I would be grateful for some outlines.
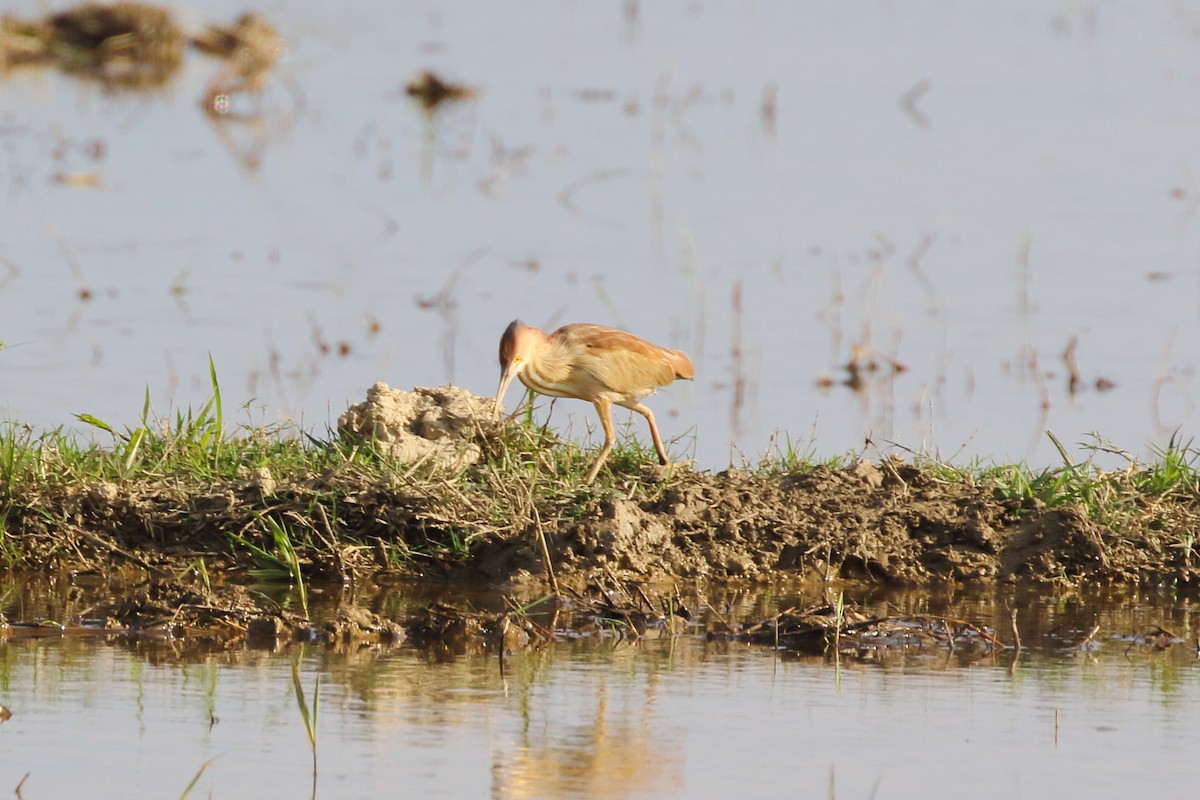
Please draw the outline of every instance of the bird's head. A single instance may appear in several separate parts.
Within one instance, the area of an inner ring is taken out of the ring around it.
[[[499,346],[499,361],[501,369],[501,377],[495,401],[497,414],[502,407],[504,395],[511,381],[525,369],[538,346],[546,339],[546,335],[538,329],[524,324],[519,320],[514,320],[506,328],[501,338]]]

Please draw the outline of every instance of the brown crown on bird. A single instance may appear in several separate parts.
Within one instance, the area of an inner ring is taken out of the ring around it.
[[[581,323],[564,325],[550,334],[515,319],[502,334],[499,347],[499,359],[502,372],[496,398],[497,413],[502,409],[504,395],[513,378],[517,377],[529,389],[543,395],[587,400],[595,406],[604,430],[605,441],[587,478],[588,484],[594,480],[615,442],[611,411],[613,404],[633,410],[646,418],[659,460],[664,466],[669,462],[653,413],[639,400],[678,379],[693,379],[694,371],[690,359],[682,351],[661,347],[624,331],[600,325]]]

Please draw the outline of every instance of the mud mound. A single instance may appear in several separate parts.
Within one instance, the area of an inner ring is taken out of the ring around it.
[[[371,387],[364,402],[353,405],[338,418],[338,431],[343,438],[373,443],[383,455],[401,462],[428,460],[447,469],[456,469],[475,463],[481,455],[481,449],[473,440],[482,425],[487,425],[494,416],[492,402],[457,387],[417,388],[410,392],[390,388],[387,384],[380,382]]]
[[[916,585],[939,581],[969,582],[1026,580],[1075,584],[1085,581],[1162,581],[1196,584],[1197,573],[1170,545],[1192,521],[1196,502],[1188,501],[1115,530],[1076,507],[1048,508],[1035,501],[1001,500],[992,488],[961,480],[943,480],[926,471],[896,459],[876,465],[865,461],[848,468],[817,467],[810,472],[769,477],[732,469],[715,475],[687,473],[660,490],[658,496],[599,498],[581,519],[575,507],[564,506],[557,517],[542,511],[542,523],[526,536],[484,542],[471,563],[492,579],[541,582],[544,563],[537,538],[544,535],[552,565],[560,579],[591,581],[602,575],[644,581],[681,578],[751,581],[848,579],[898,585]]]
[[[542,525],[555,568],[564,574],[577,573],[592,577],[604,571],[624,576],[752,579],[759,582],[789,572],[907,584],[944,576],[964,581],[1002,576],[1000,555],[1009,536],[998,533],[1016,522],[1015,510],[992,498],[990,491],[966,484],[937,481],[910,465],[888,463],[882,468],[864,461],[848,469],[815,468],[812,472],[772,478],[731,469],[714,476],[687,472],[653,498],[618,497],[599,500],[588,516],[576,521]],[[496,576],[536,570],[540,560],[532,542],[498,541],[477,561]],[[1006,566],[1014,571],[1022,568],[1022,560],[1014,556]]]

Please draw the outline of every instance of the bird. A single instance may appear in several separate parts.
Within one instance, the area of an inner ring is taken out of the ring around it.
[[[586,400],[594,405],[604,430],[605,441],[586,479],[589,484],[593,482],[613,447],[615,439],[611,415],[612,404],[633,410],[646,418],[660,463],[666,466],[669,462],[652,410],[640,402],[642,398],[678,379],[693,380],[695,371],[689,357],[682,351],[658,346],[623,330],[589,323],[566,324],[550,334],[514,319],[504,331],[499,343],[500,381],[495,401],[496,413],[502,411],[504,394],[515,376],[530,390],[543,395]]]

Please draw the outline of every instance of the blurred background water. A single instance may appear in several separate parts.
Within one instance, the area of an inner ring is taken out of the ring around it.
[[[650,400],[674,452],[713,469],[792,444],[822,457],[889,443],[950,458],[1056,463],[1047,428],[1072,447],[1094,432],[1139,456],[1196,430],[1197,344],[1200,340],[1200,4],[1187,2],[844,3],[550,2],[275,3],[253,9],[275,25],[288,49],[259,91],[233,97],[234,115],[206,116],[200,102],[219,62],[193,52],[163,90],[119,92],[48,69],[12,70],[0,87],[0,416],[42,428],[70,424],[83,411],[118,427],[136,424],[146,392],[160,417],[207,400],[211,354],[230,418],[259,424],[291,419],[319,433],[378,379],[400,388],[453,382],[485,396],[496,390],[498,335],[514,316],[547,328],[577,320],[613,325],[691,353],[698,377]],[[476,96],[426,115],[403,88],[424,69],[476,89]],[[245,6],[213,0],[172,9],[188,30],[235,19]],[[590,406],[565,400],[554,408],[554,425],[576,438],[597,427]],[[62,5],[19,1],[5,12],[33,17]]]

